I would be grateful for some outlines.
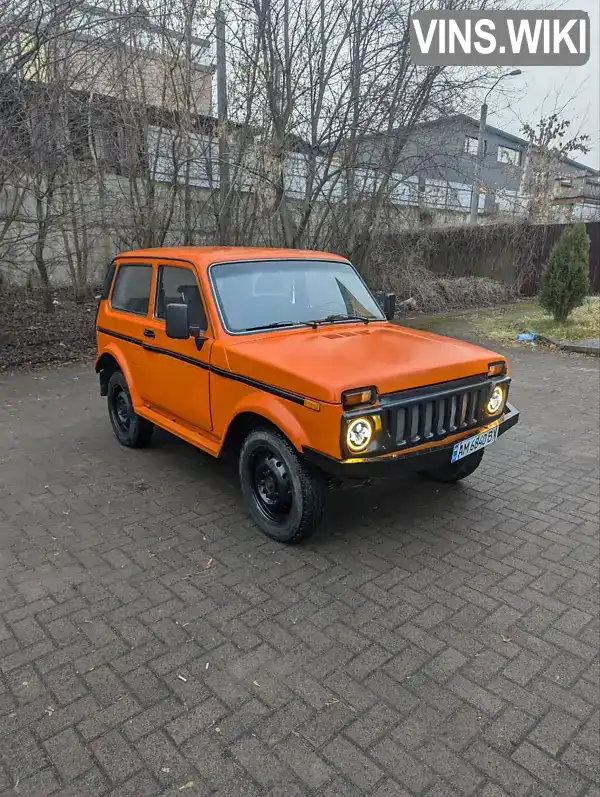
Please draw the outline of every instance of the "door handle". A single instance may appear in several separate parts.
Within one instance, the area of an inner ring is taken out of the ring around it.
[[[148,338],[155,338],[155,332],[151,329],[145,328],[147,329],[144,329],[143,335]]]

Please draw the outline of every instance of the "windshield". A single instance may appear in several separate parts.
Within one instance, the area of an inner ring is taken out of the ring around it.
[[[212,283],[225,326],[229,332],[243,332],[268,328],[353,320],[386,320],[381,309],[354,268],[348,262],[300,259],[299,260],[243,261],[213,265],[210,271]]]

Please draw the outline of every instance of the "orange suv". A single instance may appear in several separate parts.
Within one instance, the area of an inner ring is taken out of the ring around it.
[[[474,345],[392,324],[395,296],[386,295],[382,309],[353,266],[344,257],[312,251],[232,247],[176,247],[132,251],[119,254],[109,268],[97,314],[97,371],[115,435],[123,446],[138,447],[149,445],[155,424],[217,458],[227,451],[237,454],[242,492],[252,518],[265,533],[281,542],[295,542],[312,531],[320,519],[325,489],[333,481],[415,470],[440,481],[455,482],[473,473],[482,460],[484,448],[518,421],[518,413],[507,401],[510,380],[505,358]]]

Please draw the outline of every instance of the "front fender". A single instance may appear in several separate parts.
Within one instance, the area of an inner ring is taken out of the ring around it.
[[[282,431],[299,452],[309,443],[309,438],[305,429],[286,400],[270,394],[264,394],[258,398],[254,395],[248,395],[241,399],[235,407],[227,431],[237,417],[245,413],[252,413],[263,417]]]
[[[141,398],[135,384],[127,358],[126,354],[117,341],[110,341],[102,350],[96,360],[95,369],[98,374],[102,367],[102,358],[108,355],[113,357],[122,373],[124,374],[129,390],[134,409],[142,404]]]

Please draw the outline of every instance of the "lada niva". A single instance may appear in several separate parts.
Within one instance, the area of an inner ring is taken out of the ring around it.
[[[395,297],[389,293],[380,304],[347,258],[315,251],[236,247],[171,247],[120,253],[109,267],[97,313],[97,361],[101,395],[107,396],[109,417],[118,442],[127,447],[148,446],[156,425],[217,458],[227,452],[237,455],[241,488],[250,515],[266,535],[288,544],[308,535],[319,522],[328,483],[412,471],[452,484],[472,474],[483,459],[484,449],[518,421],[518,411],[507,402],[510,380],[506,358],[472,344],[400,326],[393,322]]]

